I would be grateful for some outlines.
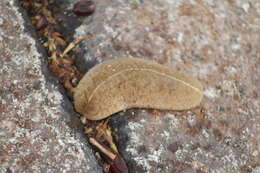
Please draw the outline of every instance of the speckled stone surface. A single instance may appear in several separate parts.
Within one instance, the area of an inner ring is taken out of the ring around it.
[[[23,18],[21,11],[18,7],[18,2],[15,0],[0,0],[0,7],[1,11],[0,16],[0,173],[21,172],[67,172],[87,172],[91,173],[96,172],[103,172],[98,166],[91,150],[87,144],[86,139],[81,135],[78,121],[70,101],[61,93],[61,89],[55,80],[48,72],[46,57],[38,47],[36,42],[32,35],[34,30],[29,30],[29,25]]]
[[[180,112],[152,110],[130,110],[114,116],[111,123],[116,130],[120,151],[127,161],[131,172],[169,173],[174,172],[197,172],[204,173],[209,172],[213,173],[260,172],[260,43],[260,0],[225,0],[221,1],[207,0],[144,0],[140,1],[108,0],[96,0],[97,8],[94,14],[84,20],[76,30],[75,38],[90,32],[96,34],[96,38],[85,41],[81,48],[84,54],[78,61],[83,72],[96,64],[109,59],[125,57],[134,57],[148,59],[170,66],[183,72],[197,76],[204,86],[204,97],[201,107],[193,110]]]

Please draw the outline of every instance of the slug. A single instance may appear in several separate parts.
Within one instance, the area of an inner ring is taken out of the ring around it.
[[[101,120],[115,113],[126,109],[135,108],[149,108],[167,110],[184,110],[192,108],[200,104],[203,95],[202,92],[203,88],[199,81],[190,75],[183,74],[169,67],[161,65],[151,61],[134,58],[118,58],[120,59],[109,60],[97,65],[88,71],[83,77],[74,91],[74,103],[76,111],[83,115],[90,120]]]

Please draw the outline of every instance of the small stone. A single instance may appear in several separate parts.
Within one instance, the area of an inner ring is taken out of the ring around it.
[[[77,15],[90,15],[94,12],[96,7],[94,2],[91,0],[83,0],[78,2],[74,5],[73,10],[73,12]]]

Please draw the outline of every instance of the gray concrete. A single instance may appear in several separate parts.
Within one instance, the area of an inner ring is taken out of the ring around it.
[[[199,108],[189,111],[179,112],[151,110],[131,110],[120,113],[112,118],[112,124],[118,136],[117,140],[121,152],[126,159],[131,172],[169,173],[174,172],[208,172],[215,173],[258,172],[260,168],[260,98],[260,8],[260,2],[256,0],[251,1],[233,0],[216,1],[210,0],[199,0],[195,1],[181,0],[174,1],[158,0],[129,1],[115,0],[97,0],[97,8],[94,15],[85,19],[76,30],[75,38],[90,32],[96,33],[97,37],[84,42],[81,47],[83,54],[78,61],[83,72],[96,64],[113,58],[134,57],[152,60],[198,77],[204,86],[204,98],[200,108],[205,111],[201,113]]]
[[[84,173],[103,172],[97,164],[92,151],[89,147],[85,138],[81,133],[82,128],[71,103],[61,92],[64,92],[55,78],[51,77],[47,65],[47,57],[42,48],[38,45],[33,36],[34,31],[30,29],[30,23],[26,15],[22,16],[22,10],[20,9],[16,0],[0,0],[0,7],[1,11],[0,16],[0,173],[11,172],[58,172],[80,172]]]

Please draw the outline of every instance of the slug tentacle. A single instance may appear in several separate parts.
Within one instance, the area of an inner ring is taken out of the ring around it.
[[[133,58],[121,58],[118,59],[107,61],[94,67],[84,76],[75,90],[74,96],[75,106],[76,110],[87,118],[93,120],[97,120],[105,118],[121,110],[131,108],[149,108],[175,110],[180,110],[189,109],[198,105],[202,98],[202,85],[196,79],[189,75],[182,74],[171,68],[150,61]]]

